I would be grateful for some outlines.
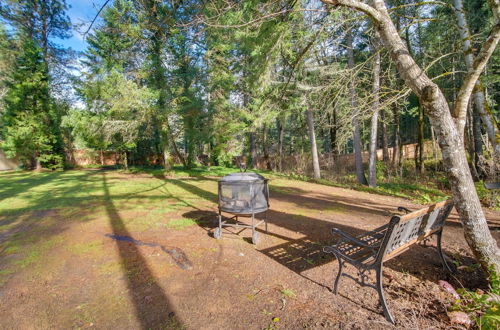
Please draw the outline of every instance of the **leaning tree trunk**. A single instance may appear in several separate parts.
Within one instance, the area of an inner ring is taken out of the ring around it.
[[[362,148],[360,128],[358,116],[357,102],[357,98],[354,79],[351,76],[350,84],[351,106],[353,114],[353,118],[352,122],[353,128],[353,142],[355,161],[355,167],[357,179],[359,184],[367,185],[368,183],[365,176],[363,168],[362,153]],[[347,35],[347,42],[348,64],[349,69],[353,70],[354,66],[353,41],[352,32],[353,31],[349,31]]]
[[[478,179],[482,179],[484,176],[484,172],[480,165],[480,160],[483,153],[483,144],[481,130],[481,121],[480,116],[477,111],[473,111],[472,118],[472,133],[474,145],[474,164],[478,177]]]
[[[306,110],[306,115],[308,131],[309,138],[311,146],[311,150],[313,166],[313,174],[315,179],[319,179],[321,178],[319,162],[316,139],[315,134],[314,123],[313,112],[309,109]]]
[[[435,130],[442,153],[443,161],[449,179],[456,208],[463,224],[465,237],[473,252],[486,270],[492,265],[500,272],[500,252],[496,242],[491,235],[471,175],[467,160],[461,132],[459,132],[452,117],[447,101],[438,86],[433,82],[429,78],[409,54],[390,18],[383,1],[375,0],[375,7],[380,14],[381,21],[377,26],[385,45],[388,49],[391,57],[396,63],[402,78],[418,97],[421,103],[427,111],[431,123]]]
[[[373,7],[357,0],[322,0],[328,3],[350,7],[362,11],[371,18],[383,41],[405,82],[419,98],[421,105],[425,107],[431,123],[435,130],[442,153],[443,161],[451,187],[454,202],[462,223],[465,237],[474,254],[486,272],[495,271],[500,273],[500,251],[489,229],[474,185],[467,161],[462,137],[463,133],[458,130],[452,117],[447,101],[439,88],[416,63],[401,39],[390,17],[384,2],[380,0],[372,0]],[[498,19],[499,8],[495,8],[495,17],[497,22],[483,47],[487,47],[485,51],[481,50],[482,62],[475,62],[475,69],[481,71],[497,44],[500,37],[500,23]],[[470,83],[479,76],[479,72],[470,70],[463,84]],[[469,87],[466,84],[460,89]]]
[[[494,149],[495,153],[500,156],[500,145],[497,141],[497,134],[498,134],[494,119],[490,113],[488,113],[486,103],[485,97],[481,83],[478,79],[473,90],[472,98],[475,108],[475,109],[480,116],[488,136],[488,138]],[[471,36],[464,12],[462,0],[453,0],[453,5],[458,24],[460,36],[462,40],[462,46],[465,58],[466,66],[469,71],[472,68],[474,59],[471,41]]]
[[[373,76],[372,91],[373,95],[372,110],[370,139],[369,150],[369,166],[368,173],[369,171],[368,183],[370,187],[376,187],[376,172],[377,150],[377,135],[378,121],[380,101],[379,99],[380,83],[380,56],[379,47],[376,46],[379,37],[375,33],[375,38],[378,39],[373,41],[374,45],[374,49],[375,53],[373,63]]]
[[[187,168],[187,163],[184,157],[180,152],[169,124],[168,122],[168,118],[165,119],[166,133],[163,135],[166,140],[165,139],[164,144],[168,145],[170,143],[173,149],[175,154],[181,162],[184,168]]]

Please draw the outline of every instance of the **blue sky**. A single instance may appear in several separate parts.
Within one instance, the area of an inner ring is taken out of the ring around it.
[[[70,47],[77,51],[83,51],[86,47],[86,43],[82,34],[87,28],[105,1],[106,0],[67,0],[67,3],[70,7],[67,13],[71,20],[72,24],[78,26],[72,30],[73,37],[63,40],[56,40],[56,42],[66,47]]]

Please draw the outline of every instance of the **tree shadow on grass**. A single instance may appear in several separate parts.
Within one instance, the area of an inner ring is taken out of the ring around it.
[[[51,172],[49,173],[22,173],[25,175],[21,175],[0,177],[0,181],[5,181],[0,187],[0,201],[4,199],[11,198],[30,190],[40,185],[43,185],[52,182],[59,179],[64,172]]]
[[[270,209],[267,216],[269,223],[295,233],[305,235],[297,239],[289,237],[287,233],[268,231],[266,235],[275,237],[285,242],[275,245],[262,248],[256,247],[257,251],[291,270],[300,276],[324,288],[331,290],[338,267],[336,261],[334,266],[321,273],[316,272],[310,273],[306,271],[334,262],[334,257],[322,251],[323,246],[330,245],[335,241],[330,231],[333,226],[354,235],[366,232],[366,228],[358,228],[308,216],[282,212]],[[390,260],[384,264],[384,268],[392,270],[398,273],[398,279],[404,278],[405,274],[410,274],[420,280],[436,283],[443,279],[449,281],[456,287],[485,287],[484,275],[479,270],[472,274],[450,274],[444,270],[436,248],[415,245],[402,255]],[[380,309],[372,306],[378,304],[378,299],[370,299],[369,302],[363,299],[358,299],[360,291],[353,284],[360,285],[360,280],[354,267],[348,266],[341,281],[340,290],[340,296],[365,309],[380,315]],[[393,276],[389,276],[386,271],[385,287],[386,295],[389,299],[389,303],[394,309],[394,301],[401,298],[400,291],[405,291],[409,297],[404,299],[411,301],[415,299],[424,304],[429,296],[425,291],[417,290],[413,284],[409,287],[396,282],[391,284],[386,282],[393,282]],[[197,208],[195,210],[184,213],[183,216],[199,220],[197,223],[210,233],[218,225],[216,211]],[[217,204],[217,195],[181,180],[170,180],[170,182],[194,194],[213,202]],[[296,200],[297,205],[302,205],[301,200],[320,209],[325,207],[325,198],[317,199],[308,196],[287,196]],[[378,217],[369,225],[379,226],[383,223],[382,210],[378,208]],[[474,260],[460,254],[460,261],[469,265],[474,265]],[[372,273],[366,283],[374,285],[376,276]],[[362,200],[361,209],[369,214],[370,208]],[[277,198],[288,202],[286,193],[280,193]],[[405,314],[405,309],[400,307],[393,310],[400,315]],[[358,204],[352,203],[349,212],[356,210]],[[363,220],[352,225],[360,225],[364,227]],[[430,318],[438,318],[437,314],[431,313]],[[371,293],[376,297],[376,290]],[[272,198],[277,197],[273,193]]]
[[[65,207],[79,206],[80,203],[95,202],[95,196],[89,197],[72,197],[76,193],[82,191],[81,181],[96,181],[92,173],[71,173],[70,177],[64,176],[65,172],[44,173],[17,175],[10,182],[11,187],[6,188],[0,194],[0,198],[14,198],[14,203],[4,203],[0,212],[0,267],[8,267],[9,263],[3,262],[8,255],[3,253],[8,250],[15,251],[24,251],[26,245],[35,247],[38,242],[47,240],[65,231],[72,221],[80,220],[92,211],[88,206],[79,211],[78,218],[69,220],[61,209]],[[15,200],[20,198],[25,199],[27,203],[21,203],[20,208]],[[42,186],[50,184],[50,190]],[[23,194],[22,198],[18,194]],[[23,253],[15,253],[18,255]]]
[[[23,196],[12,194],[13,199],[21,198],[26,201],[20,204],[14,203],[0,205],[0,267],[8,267],[8,263],[4,263],[4,251],[9,250],[24,251],[26,245],[35,247],[39,243],[62,233],[74,222],[85,222],[93,220],[92,215],[104,205],[102,198],[102,180],[101,175],[105,171],[82,171],[78,172],[57,172],[34,174],[26,174],[15,178],[21,177],[22,182],[16,191]],[[113,201],[118,202],[123,205],[128,205],[131,199],[147,202],[166,199],[162,194],[154,195],[141,195],[159,189],[167,183],[163,183],[143,190],[113,195]],[[13,185],[17,185],[19,179],[9,180]]]
[[[117,210],[114,201],[126,201],[137,194],[160,188],[162,185],[143,191],[126,194],[111,195],[105,172],[99,171],[71,174],[67,177],[65,172],[32,175],[28,177],[18,176],[11,181],[14,185],[18,182],[17,178],[22,178],[19,187],[7,187],[2,190],[3,196],[13,196],[31,191],[26,197],[28,203],[20,208],[8,205],[0,215],[0,226],[6,226],[0,233],[0,267],[5,269],[21,259],[9,257],[7,250],[18,251],[25,251],[25,246],[34,251],[42,244],[65,231],[72,222],[85,221],[85,216],[94,212],[91,205],[103,206],[107,214],[114,235],[131,236]],[[142,329],[159,328],[175,329],[183,327],[169,299],[153,275],[139,249],[133,244],[125,242],[116,242],[124,275],[137,318]],[[156,196],[140,196],[140,200],[165,199],[162,195]],[[66,207],[75,208],[77,214],[69,216],[65,213]],[[49,184],[48,188],[37,190],[33,188]],[[89,194],[81,194],[83,189],[88,190]],[[83,181],[91,184],[82,187]]]
[[[305,278],[304,272],[313,268],[332,262],[334,257],[322,251],[323,246],[332,244],[335,240],[331,233],[331,228],[335,227],[354,235],[365,233],[366,229],[336,223],[304,215],[282,212],[271,209],[266,212],[269,223],[288,230],[306,236],[296,239],[270,231],[265,234],[286,241],[280,244],[257,250]],[[444,271],[436,249],[432,247],[427,247],[415,245],[402,255],[387,262],[385,266],[398,272],[405,271],[421,279],[435,282],[439,279],[451,280],[450,275]],[[324,208],[334,201],[328,201],[326,195],[319,199],[303,195],[303,191],[294,188],[291,193],[299,195],[287,195],[284,191],[270,196],[282,201],[292,201],[298,205],[306,205],[310,208]],[[183,214],[187,217],[202,220],[197,222],[208,231],[217,226],[217,212],[208,210],[200,209]],[[196,195],[216,203],[218,198],[217,194],[205,190],[183,180],[168,180],[172,183]],[[364,212],[370,214],[371,207],[363,199],[358,206],[357,201],[351,200],[351,205],[344,205],[346,212],[359,212],[358,207]],[[378,217],[371,225],[377,227],[386,223],[380,220],[386,215],[379,205],[375,211]],[[337,267],[327,275],[329,284]],[[467,262],[473,262],[469,258],[462,256],[460,257]],[[319,285],[325,286],[309,278],[308,279]],[[339,197],[340,200],[345,202],[346,197]],[[338,197],[327,197],[332,200]],[[387,222],[391,219],[387,216]]]
[[[175,310],[167,295],[157,281],[149,268],[145,259],[136,245],[132,243],[124,241],[117,241],[116,243],[120,257],[122,269],[126,278],[129,295],[135,309],[136,316],[140,323],[142,329],[161,328],[173,329],[182,328],[182,324],[175,314]],[[112,229],[114,235],[132,237],[128,231],[113,202],[106,179],[106,173],[102,173],[102,177],[105,207]]]

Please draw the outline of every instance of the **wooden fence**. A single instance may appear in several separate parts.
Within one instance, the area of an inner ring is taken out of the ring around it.
[[[112,166],[124,163],[122,157],[118,152],[109,151],[74,150],[66,154],[66,163],[74,167],[99,166]],[[353,173],[354,169],[354,154],[337,155],[335,158],[331,153],[320,154],[320,166],[323,172],[334,174],[342,174]],[[306,175],[311,175],[313,170],[312,165],[311,154],[290,155],[284,156],[281,163],[281,171],[288,173],[294,173]],[[270,156],[267,160],[261,155],[256,158],[257,168],[262,169],[268,169],[268,162],[273,170],[279,170],[280,157],[274,156]],[[148,159],[129,159],[129,165],[160,165],[162,160],[152,157]],[[403,159],[414,159],[416,144],[409,144],[403,145],[402,150]],[[426,141],[424,145],[424,158],[440,157],[439,148],[436,155],[434,155],[434,148],[431,141]],[[245,157],[236,157],[234,161],[235,165],[245,160]],[[368,162],[368,152],[363,152],[362,157],[365,164]],[[382,160],[382,148],[377,151],[377,158]],[[201,163],[205,163],[207,156],[203,154],[199,159]],[[391,147],[388,151],[391,160],[393,151]]]

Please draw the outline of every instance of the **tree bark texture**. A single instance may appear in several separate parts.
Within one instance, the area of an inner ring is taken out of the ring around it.
[[[393,107],[394,124],[393,147],[393,165],[395,168],[397,173],[399,174],[402,162],[402,153],[400,127],[400,117],[399,110],[397,105],[396,103]]]
[[[249,134],[250,148],[250,166],[252,169],[256,169],[257,167],[257,159],[256,140],[256,135],[255,131],[251,131]]]
[[[168,145],[169,144],[164,144],[163,147],[163,156],[164,168],[166,171],[170,171],[172,162],[171,155]]]
[[[400,73],[402,78],[418,97],[428,114],[431,124],[434,128],[442,152],[443,162],[451,187],[454,202],[462,223],[465,237],[475,256],[488,273],[492,266],[496,272],[500,272],[500,252],[496,242],[492,236],[487,224],[472,178],[467,161],[463,140],[463,132],[459,132],[452,117],[447,101],[439,88],[418,65],[409,53],[404,43],[401,39],[390,17],[384,2],[380,0],[372,0],[373,6],[354,0],[334,0],[333,4],[346,6],[360,10],[367,14],[372,20]],[[323,0],[327,3],[333,2]],[[477,66],[478,70],[483,68]],[[472,76],[478,78],[477,74]]]
[[[306,111],[306,115],[308,131],[309,138],[311,146],[311,151],[313,166],[313,174],[315,179],[319,179],[321,178],[319,162],[319,158],[317,149],[317,145],[316,141],[314,123],[314,119],[312,110],[308,109]]]
[[[262,147],[265,163],[266,161],[266,169],[271,171],[272,169],[269,153],[268,140],[268,132],[267,125],[264,125],[263,130]]]
[[[487,110],[487,106],[483,88],[479,79],[478,79],[475,84],[472,94],[472,98],[475,110],[480,116],[488,136],[488,138],[494,149],[496,154],[500,156],[500,144],[497,143],[497,134],[498,134],[494,118]],[[453,5],[458,24],[460,36],[462,40],[462,48],[464,53],[467,70],[471,70],[473,68],[474,58],[471,41],[471,36],[465,15],[462,0],[453,0]],[[465,124],[460,122],[466,119],[464,118],[460,118],[459,114],[459,128]],[[463,117],[466,114],[462,114]]]
[[[373,47],[375,52],[372,69],[373,73],[372,89],[373,99],[372,106],[371,129],[370,133],[369,154],[369,163],[368,170],[369,174],[368,179],[368,183],[370,187],[376,187],[376,173],[377,151],[377,136],[379,111],[380,101],[379,97],[380,87],[380,53],[378,49],[377,44],[378,40],[374,40],[373,42],[375,46]],[[378,36],[376,33],[374,38],[378,39]]]
[[[422,106],[419,106],[418,129],[418,142],[416,148],[416,152],[414,153],[418,154],[418,158],[416,154],[415,160],[416,166],[416,171],[418,174],[422,174],[424,170],[424,162],[423,164],[424,158],[424,110]],[[418,153],[417,151],[418,148]]]
[[[329,121],[330,127],[329,131],[330,135],[330,142],[331,152],[333,156],[334,161],[336,162],[338,157],[336,157],[340,154],[338,145],[337,136],[337,116],[335,107],[334,107],[331,114],[329,116]]]
[[[283,170],[283,153],[284,133],[284,126],[283,119],[278,118],[276,122],[277,126],[278,134],[278,157],[279,155],[278,165],[279,171],[282,172]]]
[[[165,146],[171,145],[175,154],[184,166],[187,167],[187,163],[184,157],[180,152],[169,124],[168,113],[166,107],[166,84],[163,66],[161,58],[163,46],[162,37],[157,33],[153,35],[151,40],[152,44],[151,48],[152,72],[155,89],[159,92],[159,95],[157,103],[158,109],[158,117],[162,118],[164,129],[162,129],[162,145]]]
[[[389,160],[388,140],[387,130],[386,117],[386,113],[384,109],[380,109],[381,123],[381,137],[383,157],[383,162],[388,163],[390,159]]]
[[[362,148],[360,128],[358,116],[357,102],[357,98],[355,84],[354,79],[351,79],[350,84],[351,106],[353,114],[353,118],[352,122],[353,128],[353,144],[355,159],[355,167],[357,179],[359,184],[367,185],[368,183],[365,176],[363,168],[362,153]],[[354,66],[353,39],[352,30],[347,33],[347,42],[348,64],[349,69],[353,70]]]
[[[480,116],[477,111],[473,111],[472,118],[472,126],[474,146],[474,163],[477,173],[478,179],[482,179],[484,176],[484,172],[480,165],[480,158],[483,153],[483,149],[482,151],[483,146],[481,130],[481,121]]]

